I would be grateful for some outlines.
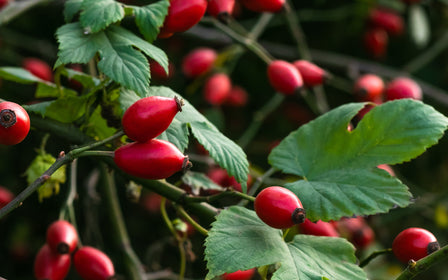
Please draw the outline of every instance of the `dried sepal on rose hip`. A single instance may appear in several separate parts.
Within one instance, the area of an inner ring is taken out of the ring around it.
[[[19,143],[23,141],[26,137],[30,129],[30,119],[28,114],[23,107],[16,103],[7,101],[2,101],[4,102],[0,102],[0,145],[14,145]]]
[[[285,188],[278,186],[272,186],[264,189],[256,196],[254,204],[255,211],[258,217],[265,223],[273,228],[284,229],[292,227],[293,225],[303,223],[306,217],[306,212],[302,205],[302,204],[298,197],[291,191]]]
[[[122,119],[123,130],[128,137],[134,141],[145,142],[156,137],[166,130],[169,126],[178,112],[182,111],[183,100],[177,97],[171,98],[159,96],[150,96],[138,100],[131,105],[125,112]]]
[[[48,244],[44,244],[40,249],[35,258],[34,263],[34,275],[35,279],[40,280],[61,280],[65,279],[69,271],[71,263],[71,258],[69,254],[64,254],[62,255],[52,251]]]
[[[114,155],[114,162],[119,168],[128,174],[136,177],[155,180],[168,178],[178,171],[185,170],[191,167],[191,164],[187,156],[182,153],[175,145],[167,141],[156,139],[152,139],[146,142],[137,142],[129,143],[115,150]]]
[[[76,248],[78,243],[78,235],[76,230],[74,226],[70,223],[64,220],[59,220],[54,222],[47,228],[46,237],[46,242],[54,253],[65,254],[69,254],[73,252]]]
[[[73,263],[76,270],[79,275],[85,280],[109,280],[116,279],[115,274],[115,269],[113,263],[109,257],[103,252],[93,247],[88,246],[84,246],[76,251],[73,257]]]
[[[392,250],[397,259],[404,263],[408,263],[410,260],[417,261],[440,249],[440,246],[435,236],[429,231],[425,229],[416,227],[412,227],[404,230],[397,235],[393,241],[392,246]]]

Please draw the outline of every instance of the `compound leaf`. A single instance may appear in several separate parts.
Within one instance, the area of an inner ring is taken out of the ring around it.
[[[80,11],[82,6],[83,0],[67,0],[64,7],[64,18],[66,22],[71,22],[74,16]]]
[[[304,179],[284,185],[296,193],[306,208],[308,217],[312,220],[336,220],[343,216],[364,215],[386,212],[396,205],[403,207],[409,204],[411,195],[401,181],[375,168],[380,164],[396,164],[411,160],[421,154],[429,147],[437,143],[447,127],[448,119],[428,105],[412,99],[404,99],[385,103],[374,108],[364,117],[355,129],[350,132],[347,128],[350,121],[365,104],[361,103],[350,103],[337,108],[301,127],[286,137],[269,155],[269,161],[271,165],[285,173],[299,176]]]
[[[89,33],[95,33],[99,31],[104,29],[112,23],[116,22],[122,19],[125,15],[124,10],[121,4],[114,0],[84,0],[82,4],[82,11],[80,15],[80,22],[85,31]]]
[[[135,21],[140,31],[143,35],[147,41],[151,42],[156,39],[160,29],[168,12],[168,8],[170,4],[170,2],[166,0],[164,0],[145,6],[140,7],[132,6],[135,14]]]

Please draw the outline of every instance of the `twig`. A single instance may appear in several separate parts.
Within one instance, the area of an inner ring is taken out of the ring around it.
[[[362,267],[363,267],[370,263],[373,259],[379,256],[384,254],[388,254],[392,252],[392,250],[391,248],[387,248],[387,249],[375,251],[372,253],[366,258],[362,261],[360,262],[359,266]]]

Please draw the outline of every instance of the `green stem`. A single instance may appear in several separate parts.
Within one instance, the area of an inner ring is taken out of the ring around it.
[[[76,197],[77,193],[77,159],[74,159],[70,165],[70,169],[69,176],[70,179],[69,184],[69,191],[65,202],[64,205],[61,210],[59,217],[59,219],[63,219],[68,216],[68,218],[72,225],[77,229],[77,225],[75,213],[73,203]],[[78,246],[82,246],[81,242]]]
[[[117,193],[113,172],[109,171],[105,165],[106,164],[101,164],[102,172],[104,174],[105,178],[103,185],[103,190],[105,194],[110,220],[112,226],[112,230],[116,235],[120,248],[125,253],[125,262],[128,273],[126,279],[141,280],[146,279],[146,274],[142,264],[137,255],[133,249],[125,226],[123,214],[122,214]]]
[[[284,101],[285,96],[277,93],[260,109],[254,113],[253,121],[251,122],[250,126],[246,129],[244,134],[239,138],[238,143],[244,149],[252,140],[256,135],[267,116],[276,109],[277,109],[279,105]]]
[[[381,255],[388,254],[392,252],[392,249],[390,248],[385,249],[376,251],[375,251],[372,253],[366,258],[362,261],[360,262],[359,266],[362,267],[363,267],[367,265],[375,258]]]
[[[208,203],[220,200],[224,197],[236,197],[244,199],[249,201],[254,202],[255,198],[249,195],[242,193],[238,191],[228,190],[227,190],[217,194],[208,196],[193,196],[189,195],[184,197],[183,200],[186,204],[192,203],[203,202],[208,202]]]
[[[448,244],[440,249],[425,257],[421,259],[416,262],[411,262],[408,266],[395,280],[407,280],[412,279],[421,273],[427,270],[431,267],[440,262],[448,259]]]
[[[262,14],[257,22],[251,30],[248,36],[254,40],[256,40],[262,33],[266,28],[271,20],[274,16],[274,14],[270,13],[262,13]]]
[[[442,53],[443,51],[447,49],[448,45],[448,32],[445,32],[434,44],[409,62],[404,66],[403,65],[403,70],[410,73],[416,72],[430,62],[436,57]]]
[[[204,228],[191,217],[185,210],[182,206],[178,206],[177,209],[177,210],[184,219],[189,223],[200,233],[205,236],[209,235],[208,234],[208,231]]]

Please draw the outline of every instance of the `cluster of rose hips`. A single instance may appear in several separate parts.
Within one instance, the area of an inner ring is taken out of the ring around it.
[[[311,62],[304,60],[299,60],[292,62],[281,60],[274,60],[268,65],[267,74],[271,86],[278,92],[285,95],[291,95],[296,93],[304,87],[310,88],[319,85],[323,84],[328,75],[326,71]]]
[[[69,222],[62,220],[54,221],[47,229],[46,236],[46,243],[41,247],[34,260],[34,275],[37,280],[64,280],[69,273],[72,262],[75,269],[82,279],[87,280],[110,280],[114,279],[115,275],[114,265],[108,256],[101,251],[91,246],[83,246],[78,249],[78,235],[76,229]]]
[[[168,177],[181,170],[188,168],[191,164],[186,156],[174,145],[167,141],[154,138],[165,131],[169,126],[177,113],[182,110],[183,100],[176,97],[170,98],[159,96],[151,96],[140,99],[131,105],[125,112],[122,119],[122,124],[124,132],[130,139],[136,141],[124,145],[115,150],[114,155],[114,161],[119,168],[130,175],[147,179],[163,179]]]

